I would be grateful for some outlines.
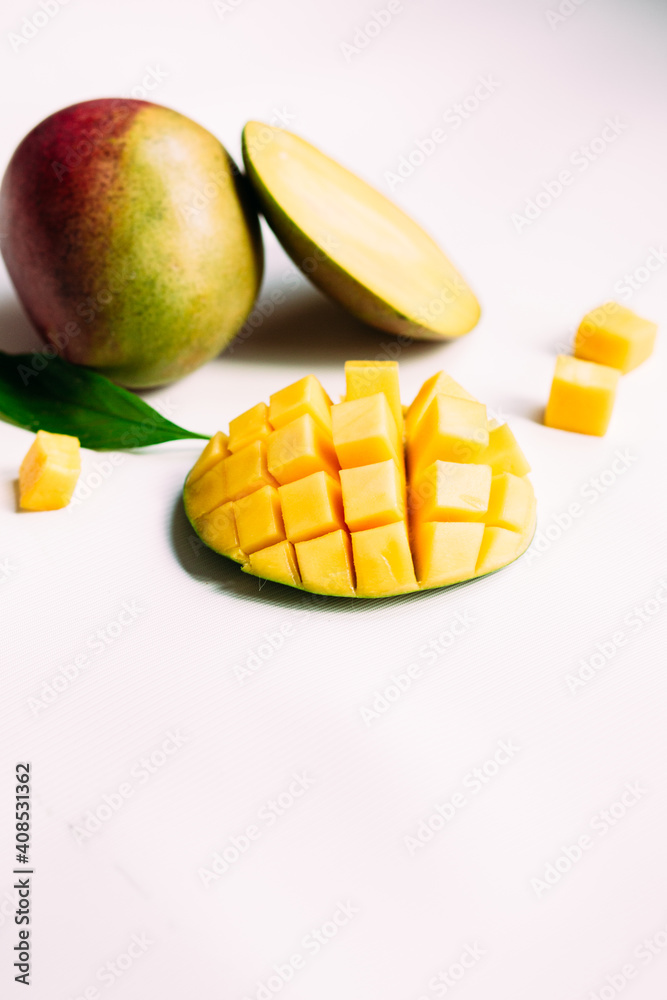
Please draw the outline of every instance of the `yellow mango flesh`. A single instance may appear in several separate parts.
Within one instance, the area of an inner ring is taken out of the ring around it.
[[[526,475],[530,468],[508,426],[488,422],[486,408],[442,371],[426,382],[410,408],[402,408],[398,386],[398,366],[395,362],[355,361],[346,365],[347,394],[344,401],[333,405],[315,377],[311,375],[272,395],[268,406],[258,403],[230,425],[229,455],[223,435],[212,439],[184,485],[184,501],[188,517],[205,544],[240,563],[246,573],[329,596],[379,598],[458,583],[500,568],[524,553],[534,534],[536,505],[532,487]]]
[[[39,430],[21,465],[19,473],[19,487],[20,507],[25,510],[38,511],[56,510],[67,506],[71,499],[81,470],[80,445],[78,438],[67,435],[53,434]]]
[[[550,427],[591,435],[602,436],[606,433],[612,414],[620,372],[613,368],[561,354],[557,359],[549,398],[545,412],[544,423]]]
[[[617,303],[610,302],[586,315],[580,325],[575,338],[574,351],[575,357],[615,368],[624,373],[631,371],[648,358],[653,352],[657,331],[657,325],[640,317],[630,310]]]

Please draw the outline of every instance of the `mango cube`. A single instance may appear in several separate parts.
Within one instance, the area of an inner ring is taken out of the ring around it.
[[[488,509],[485,519],[487,525],[506,529],[521,532],[529,521],[531,512],[534,495],[531,484],[526,479],[520,478],[509,473],[503,473],[492,478]]]
[[[399,437],[403,437],[404,424],[403,409],[400,398],[398,363],[394,361],[347,361],[345,365],[346,385],[346,402],[383,392],[386,398],[395,421]]]
[[[242,567],[244,571],[265,579],[296,587],[302,586],[294,547],[291,542],[285,540],[250,554],[247,563]]]
[[[403,448],[393,415],[383,392],[332,405],[333,441],[341,468],[346,469],[393,459],[399,466],[403,467]]]
[[[344,530],[337,530],[330,533],[294,544],[303,584],[308,590],[338,596],[354,597],[355,593],[355,580],[351,546],[349,534]]]
[[[309,414],[323,430],[331,434],[331,416],[330,412],[331,400],[316,377],[312,375],[308,375],[282,390],[270,396],[269,420],[274,430],[281,428],[304,414]]]
[[[422,472],[410,487],[410,513],[413,518],[420,521],[484,521],[489,502],[492,478],[491,468],[487,465],[469,464],[436,461]]]
[[[393,458],[383,462],[341,470],[340,476],[346,522],[351,531],[363,530],[403,520],[405,516],[405,488],[403,478]]]
[[[189,483],[193,483],[207,472],[220,461],[229,455],[228,440],[227,436],[221,432],[217,432],[209,441],[187,477]]]
[[[234,513],[234,502],[227,502],[195,520],[193,526],[203,542],[213,550],[238,562],[244,562],[246,558],[240,547]]]
[[[225,460],[221,460],[192,483],[188,482],[188,517],[193,521],[225,503],[230,499],[228,494]]]
[[[345,526],[340,483],[326,472],[320,471],[278,488],[287,538],[293,542],[300,542],[333,532]]]
[[[629,309],[617,303],[611,302],[587,314],[582,321],[575,337],[574,354],[576,358],[587,360],[615,368],[624,373],[633,370],[650,356],[654,347],[657,331],[657,325],[640,317]]]
[[[620,373],[617,369],[562,355],[557,358],[550,395],[543,420],[547,426],[580,433],[602,436],[606,433],[613,409]]]
[[[480,452],[489,445],[486,408],[483,404],[459,397],[437,394],[431,402],[415,430],[412,438],[408,445],[409,466],[411,476],[437,460],[453,462],[475,462]]]
[[[256,441],[230,456],[222,462],[226,495],[222,500],[235,500],[248,495],[266,485],[278,485],[269,471],[267,463],[267,445],[262,441]]]
[[[378,597],[408,592],[417,589],[417,584],[405,521],[390,524],[352,533],[353,556],[357,582],[357,595],[361,597]]]
[[[323,430],[310,414],[304,414],[272,433],[267,443],[268,468],[279,484],[283,485],[304,477],[318,471],[324,471],[335,478],[338,471],[338,463],[331,439],[330,434]]]
[[[269,547],[285,539],[285,532],[278,490],[269,484],[234,502],[234,514],[240,547],[244,553],[250,554],[260,549]]]
[[[421,584],[431,587],[444,586],[474,576],[485,527],[483,523],[459,521],[461,522],[426,522],[417,524],[414,532],[413,545],[417,575]]]
[[[509,472],[517,476],[524,476],[532,470],[507,423],[491,425],[490,421],[489,428],[489,442],[487,447],[477,455],[474,461],[490,466],[494,475],[504,472]]]
[[[63,508],[70,502],[81,470],[80,445],[78,438],[69,435],[55,434],[39,430],[21,464],[19,474],[19,487],[20,505],[22,509],[36,511],[53,510]]]
[[[438,394],[447,395],[476,401],[474,397],[464,389],[444,371],[440,371],[428,379],[422,386],[406,413],[405,422],[406,435],[409,441],[427,409]]]
[[[235,453],[256,441],[266,441],[272,430],[268,420],[269,407],[263,402],[261,402],[230,421],[229,427],[230,431],[228,446],[230,452]]]
[[[522,536],[513,531],[503,528],[486,526],[484,530],[475,571],[477,575],[482,575],[496,570],[508,564],[518,555],[521,548]]]

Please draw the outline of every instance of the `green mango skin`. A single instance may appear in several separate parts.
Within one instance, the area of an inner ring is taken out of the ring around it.
[[[245,179],[216,137],[190,119],[168,108],[137,100],[105,99],[76,104],[49,117],[29,133],[13,154],[0,190],[0,226],[4,260],[23,306],[41,335],[68,361],[90,367],[126,387],[143,388],[162,385],[184,376],[217,355],[240,329],[252,308],[261,284],[263,255],[259,223]]]

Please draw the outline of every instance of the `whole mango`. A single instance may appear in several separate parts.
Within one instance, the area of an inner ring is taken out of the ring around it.
[[[203,127],[171,109],[140,100],[100,99],[80,103],[57,112],[35,127],[18,146],[9,164],[0,191],[0,227],[4,260],[22,304],[41,335],[67,360],[93,368],[122,385],[140,388],[165,384],[187,374],[216,355],[235,335],[251,310],[261,283],[263,256],[259,224],[245,180],[220,142]]]

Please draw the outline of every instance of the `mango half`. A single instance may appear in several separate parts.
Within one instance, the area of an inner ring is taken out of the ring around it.
[[[279,391],[231,421],[229,436],[219,432],[211,438],[186,479],[183,501],[189,521],[206,546],[238,563],[252,575],[328,596],[379,598],[450,585],[490,573],[514,561],[527,550],[535,531],[536,501],[528,474],[531,469],[508,426],[488,419],[486,408],[443,371],[429,378],[405,412],[400,401],[397,362],[351,361],[346,362],[346,398],[335,405],[312,374]]]
[[[391,333],[419,339],[438,340],[456,338],[470,331],[477,323],[481,312],[477,299],[457,269],[421,227],[381,193],[303,139],[289,131],[250,121],[243,131],[243,155],[246,171],[264,215],[286,252],[317,287],[362,321]]]

